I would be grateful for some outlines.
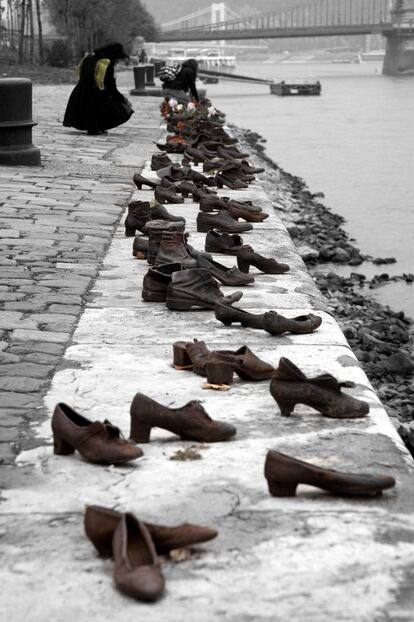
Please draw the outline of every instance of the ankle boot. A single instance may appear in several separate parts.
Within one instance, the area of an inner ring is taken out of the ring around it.
[[[212,253],[218,253],[228,255],[236,255],[243,246],[243,241],[240,235],[235,234],[231,235],[225,232],[221,233],[217,231],[211,230],[207,234],[205,241],[205,251]]]
[[[195,524],[185,523],[172,527],[150,523],[146,521],[144,523],[151,536],[158,555],[164,555],[175,549],[188,547],[211,540],[217,536],[218,532],[211,528]],[[86,506],[84,518],[84,528],[86,534],[102,557],[112,557],[112,542],[113,534],[121,519],[123,514],[118,511],[100,506]]]
[[[133,180],[138,189],[141,190],[143,185],[149,186],[149,187],[154,189],[159,186],[159,182],[154,182],[146,178],[140,174],[134,174],[133,176]]]
[[[132,514],[127,513],[122,515],[119,523],[114,532],[112,545],[114,562],[113,571],[114,583],[119,590],[131,597],[141,601],[151,602],[160,598],[165,588],[165,582],[162,573],[159,560],[150,534],[144,523],[137,520]]]
[[[326,373],[311,379],[307,378],[303,372],[287,358],[281,357],[279,366],[273,375],[270,386],[270,392],[278,405],[282,416],[289,416],[293,411],[296,404],[301,403],[309,406],[326,416],[333,418],[359,418],[365,416],[369,411],[368,403],[354,398],[341,392],[342,387],[352,387],[354,383],[346,382],[339,382],[330,374]]]
[[[130,413],[131,417],[131,425],[130,438],[136,442],[149,443],[152,428],[156,427],[168,430],[179,436],[184,440],[191,440],[199,442],[218,442],[227,440],[236,434],[236,428],[228,423],[212,420],[206,412],[200,402],[194,400],[189,402],[181,408],[169,408],[162,405],[141,393],[137,393],[132,401]]]
[[[183,197],[178,195],[175,189],[171,188],[157,187],[154,192],[154,196],[156,201],[161,204],[166,203],[172,203],[174,204],[183,203],[184,201]]]
[[[200,211],[205,212],[211,212],[219,210],[227,210],[229,204],[221,198],[216,195],[208,195],[201,198],[199,206]]]
[[[234,323],[239,323],[243,326],[252,328],[263,329],[264,314],[260,314],[256,315],[235,307],[228,305],[223,301],[218,301],[214,308],[216,318],[226,326],[230,326]]]
[[[182,221],[174,222],[159,220],[147,221],[144,231],[148,236],[148,253],[147,260],[148,264],[153,265],[157,256],[162,237],[163,231],[184,231],[185,225]]]
[[[255,281],[254,278],[239,271],[236,266],[229,268],[202,255],[197,256],[197,267],[207,269],[212,276],[224,285],[233,286],[245,286]]]
[[[194,268],[197,264],[197,260],[189,254],[186,243],[186,234],[184,232],[172,231],[163,232],[159,248],[155,261],[155,267],[163,264],[180,263],[183,269]]]
[[[142,294],[142,299],[147,302],[165,302],[167,295],[167,290],[168,286],[171,281],[171,277],[173,272],[183,269],[181,263],[170,263],[168,264],[160,265],[155,268],[150,267],[143,279]]]
[[[290,270],[289,264],[279,263],[276,259],[270,258],[266,258],[253,251],[243,247],[237,254],[237,263],[240,270],[245,273],[248,273],[251,265],[254,266],[264,273],[269,274],[282,274]]]
[[[322,317],[312,314],[303,315],[292,318],[287,318],[274,311],[269,311],[264,314],[263,323],[263,329],[272,335],[280,335],[286,332],[297,334],[307,334],[312,333],[322,324]]]
[[[153,154],[151,160],[151,170],[156,171],[160,169],[160,168],[164,168],[173,164],[172,160],[169,158],[167,154]]]
[[[93,463],[108,464],[121,464],[138,458],[143,455],[142,450],[134,446],[122,437],[119,429],[108,421],[91,421],[81,415],[64,403],[58,403],[54,410],[51,423],[54,442],[54,453],[58,455],[71,455],[77,450],[83,458]]]
[[[265,477],[267,481],[270,494],[277,497],[286,497],[295,496],[298,484],[305,484],[325,490],[337,495],[377,495],[386,489],[392,488],[395,484],[395,478],[384,475],[374,475],[362,473],[357,474],[340,472],[331,469],[321,468],[310,463],[302,461],[273,450],[269,450],[266,457],[265,466]]]
[[[148,255],[148,238],[141,236],[134,236],[132,255],[138,259],[146,259]]]
[[[215,302],[220,301],[231,305],[242,297],[243,293],[238,291],[228,296],[224,296],[214,279],[207,270],[201,269],[191,269],[174,273],[172,277],[172,281],[168,287],[166,305],[169,309],[174,310],[187,311],[193,308],[210,309],[214,309]]]
[[[149,202],[139,201],[131,201],[128,206],[128,213],[125,220],[125,236],[130,237],[134,237],[137,229],[142,232],[145,225],[151,218],[151,207]]]
[[[253,226],[249,223],[241,223],[234,219],[227,211],[221,210],[220,212],[212,213],[198,212],[196,223],[198,232],[208,232],[212,229],[214,229],[231,233],[239,233],[252,230]]]

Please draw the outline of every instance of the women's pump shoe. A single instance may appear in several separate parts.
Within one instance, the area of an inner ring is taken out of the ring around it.
[[[265,477],[267,481],[270,494],[277,497],[288,497],[295,496],[298,484],[304,484],[316,487],[340,496],[357,495],[379,495],[384,490],[395,487],[395,480],[392,476],[340,472],[331,469],[321,468],[310,463],[302,461],[273,450],[269,450],[266,457],[265,466]]]
[[[155,190],[154,193],[155,200],[161,204],[166,203],[178,204],[184,202],[184,198],[176,193],[175,189],[170,188],[166,188],[158,186]]]
[[[181,408],[169,408],[162,405],[141,393],[136,393],[131,405],[131,425],[130,438],[135,441],[144,443],[149,442],[152,427],[156,427],[168,430],[178,435],[181,439],[202,442],[218,442],[228,440],[236,434],[236,428],[228,423],[212,420],[206,412],[200,402],[194,400],[189,402]]]
[[[91,421],[79,414],[67,405],[63,403],[58,403],[54,410],[51,423],[54,442],[54,453],[58,455],[71,455],[76,449],[82,457],[91,462],[106,464],[119,464],[140,458],[143,454],[142,450],[125,440],[122,436],[119,429],[108,421]]]
[[[172,527],[150,523],[145,520],[144,524],[149,532],[158,555],[164,555],[175,549],[189,547],[214,539],[218,532],[211,528],[195,524],[185,523]],[[86,534],[102,557],[112,557],[112,541],[113,535],[122,518],[123,513],[112,509],[94,505],[85,507],[84,526]]]
[[[133,179],[134,182],[138,189],[141,190],[143,185],[145,185],[153,189],[157,188],[159,186],[159,182],[154,182],[150,180],[139,174],[134,174]]]
[[[255,252],[246,248],[242,248],[237,254],[237,263],[240,270],[245,273],[248,273],[251,265],[257,268],[262,272],[268,274],[282,274],[288,272],[290,269],[289,265],[284,263],[279,263],[275,258],[266,258]]]
[[[332,418],[360,418],[366,416],[369,411],[369,404],[343,393],[342,388],[355,386],[352,382],[338,382],[331,374],[326,373],[310,379],[289,359],[282,357],[279,362],[279,366],[271,378],[270,391],[278,405],[282,416],[289,416],[298,403],[309,406],[326,416]]]
[[[254,282],[254,278],[241,272],[236,266],[229,268],[213,260],[201,255],[197,256],[197,267],[207,269],[212,276],[224,285],[233,286],[245,286]]]
[[[240,323],[242,327],[247,327],[259,329],[263,329],[264,314],[253,314],[236,307],[224,303],[224,301],[217,301],[214,308],[216,318],[226,326],[230,326],[234,323]]]
[[[113,575],[115,584],[119,590],[131,597],[141,601],[154,601],[160,598],[164,591],[165,583],[161,570],[160,563],[150,534],[145,524],[138,520],[131,513],[126,513],[121,516],[119,523],[114,532],[112,545],[114,565]]]
[[[280,335],[286,332],[294,334],[306,334],[313,333],[322,324],[322,317],[312,314],[303,315],[292,318],[287,318],[274,311],[269,311],[264,314],[263,323],[263,329],[272,335]]]
[[[215,181],[218,188],[222,188],[225,186],[233,190],[240,189],[244,189],[248,187],[247,183],[239,179],[234,177],[230,177],[223,173],[217,173],[214,178]]]
[[[208,232],[213,229],[230,233],[242,233],[253,229],[253,226],[249,223],[240,223],[226,211],[220,211],[216,213],[207,213],[200,211],[197,216],[196,223],[198,232]]]

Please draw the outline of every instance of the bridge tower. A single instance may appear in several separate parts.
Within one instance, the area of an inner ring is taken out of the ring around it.
[[[414,69],[414,50],[407,49],[407,43],[414,38],[414,0],[393,0],[391,9],[392,23],[392,29],[384,33],[387,40],[386,51],[383,67],[383,74],[388,75],[397,75]]]

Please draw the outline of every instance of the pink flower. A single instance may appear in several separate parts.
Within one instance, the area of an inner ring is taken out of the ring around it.
[[[171,98],[168,103],[169,107],[173,109],[177,106],[178,103],[176,99],[172,98]]]
[[[189,102],[187,105],[187,110],[190,111],[194,111],[196,108],[195,104],[193,102]]]

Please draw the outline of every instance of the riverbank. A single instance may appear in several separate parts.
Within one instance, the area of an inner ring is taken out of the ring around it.
[[[321,202],[323,193],[311,194],[304,180],[283,170],[266,153],[264,140],[258,133],[232,126],[233,130],[241,142],[253,155],[257,163],[266,168],[261,180],[277,212],[283,221],[317,285],[328,300],[330,308],[383,403],[389,415],[410,451],[414,456],[414,395],[413,374],[414,370],[413,347],[413,320],[400,311],[395,311],[369,297],[365,289],[376,287],[381,280],[377,277],[370,279],[355,271],[348,277],[338,276],[335,272],[324,270],[325,266],[334,264],[355,267],[368,259],[379,265],[393,262],[391,258],[370,258],[354,245],[347,232],[341,226],[345,221],[343,217],[334,213]],[[400,276],[411,283],[412,274]],[[382,280],[389,280],[389,276],[385,274]]]

